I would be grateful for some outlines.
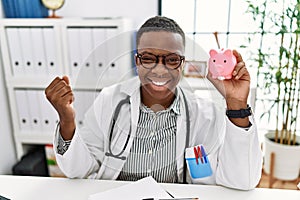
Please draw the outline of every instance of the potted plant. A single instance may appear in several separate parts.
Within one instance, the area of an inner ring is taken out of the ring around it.
[[[300,101],[300,30],[300,0],[279,1],[275,0],[266,0],[260,1],[248,0],[248,12],[251,13],[255,23],[258,23],[258,31],[248,38],[250,43],[258,42],[259,46],[256,51],[251,56],[251,60],[257,68],[257,93],[256,104],[265,105],[260,119],[267,118],[274,124],[271,131],[265,135],[264,152],[264,171],[272,177],[282,180],[295,180],[299,177],[300,167],[300,140],[299,136],[300,118],[300,109],[299,105]]]

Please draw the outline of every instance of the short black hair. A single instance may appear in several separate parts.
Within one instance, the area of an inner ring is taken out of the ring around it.
[[[178,24],[172,19],[162,16],[156,16],[151,18],[150,18],[141,26],[136,35],[136,45],[138,46],[140,39],[143,33],[148,32],[155,32],[164,31],[169,32],[176,33],[180,34],[183,40],[183,44],[185,45],[185,34]]]

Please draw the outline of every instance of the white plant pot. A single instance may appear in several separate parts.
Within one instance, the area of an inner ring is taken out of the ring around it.
[[[277,179],[289,181],[290,180],[294,180],[298,178],[299,177],[300,167],[300,145],[293,145],[294,146],[280,144],[276,143],[270,139],[275,139],[275,132],[270,132],[266,134],[265,133],[265,138],[264,149],[265,153],[264,160],[264,171],[268,174],[270,174],[270,162],[271,154],[273,151],[275,155],[274,162],[274,172],[273,177]],[[296,140],[298,144],[300,144],[300,138],[298,135],[296,139]]]

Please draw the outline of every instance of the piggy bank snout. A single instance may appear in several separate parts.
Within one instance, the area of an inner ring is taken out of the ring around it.
[[[221,64],[214,64],[213,66],[216,68],[224,68],[225,66]]]

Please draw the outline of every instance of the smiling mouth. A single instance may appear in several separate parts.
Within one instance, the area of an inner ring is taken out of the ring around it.
[[[157,81],[153,81],[152,79],[152,83],[157,86],[163,86],[167,84],[169,82],[167,81],[161,82]]]

